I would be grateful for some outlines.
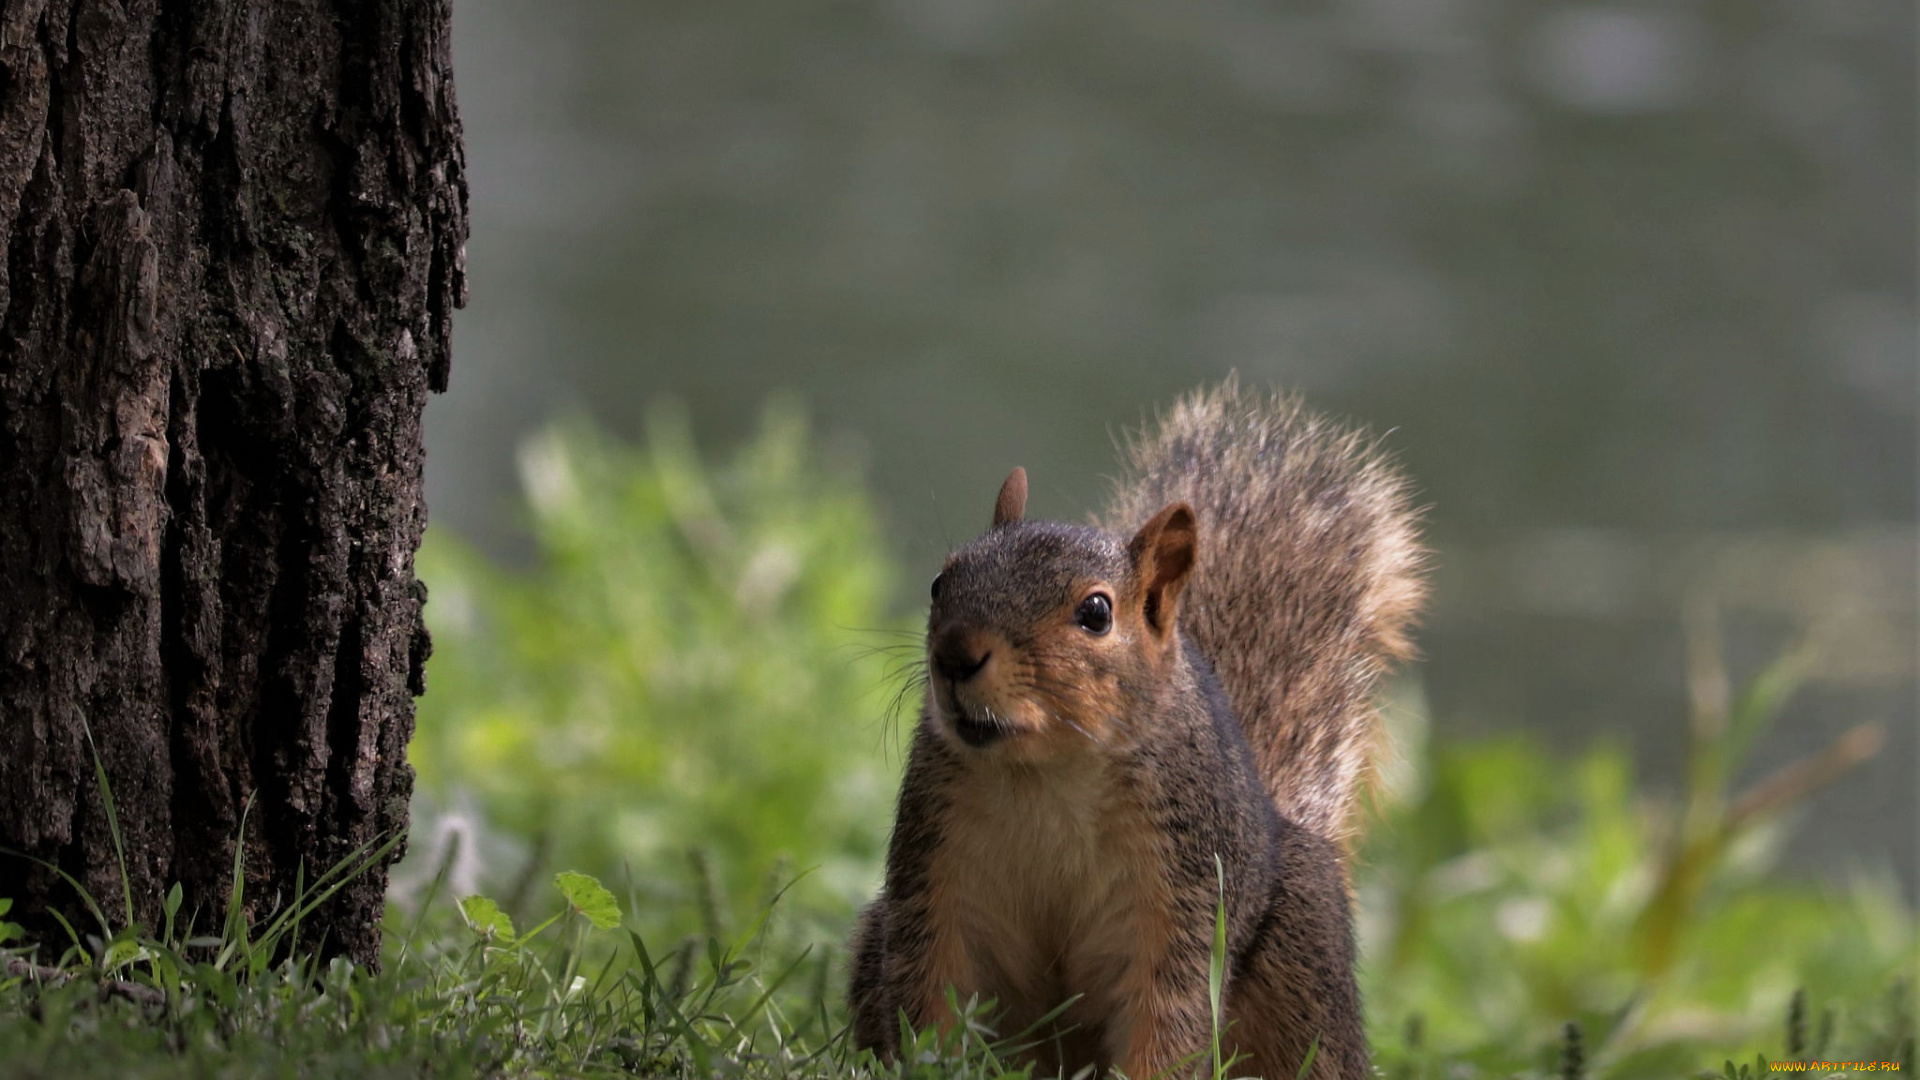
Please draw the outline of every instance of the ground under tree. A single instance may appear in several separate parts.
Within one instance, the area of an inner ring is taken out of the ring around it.
[[[422,419],[427,393],[447,383],[452,310],[463,301],[466,190],[450,59],[450,0],[395,4],[333,0],[0,0],[0,547],[0,845],[58,865],[117,909],[121,872],[97,788],[89,731],[117,802],[136,914],[153,927],[165,890],[177,880],[204,927],[217,923],[246,806],[245,865],[255,915],[362,843],[404,831],[413,776],[404,759],[427,646],[412,558],[424,525]],[[317,920],[335,949],[373,958],[386,876],[382,866],[345,889]],[[56,944],[48,904],[83,925],[74,892],[33,862],[0,854],[0,893]]]

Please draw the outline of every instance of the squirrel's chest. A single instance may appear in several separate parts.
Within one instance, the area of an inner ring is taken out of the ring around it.
[[[1010,776],[968,785],[949,801],[940,848],[930,867],[937,920],[960,940],[978,993],[995,998],[1008,1010],[1008,1030],[1017,1031],[1072,995],[1084,995],[1079,1022],[1097,1026],[1105,999],[1143,955],[1141,936],[1166,919],[1166,888],[1139,790],[1100,770],[1045,775]]]

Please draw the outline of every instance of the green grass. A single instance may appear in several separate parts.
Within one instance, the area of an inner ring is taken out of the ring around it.
[[[461,922],[450,902],[430,907],[418,924],[393,935],[384,971],[372,974],[339,960],[322,967],[308,955],[255,969],[230,959],[261,951],[226,940],[138,941],[132,952],[72,953],[60,966],[73,979],[57,987],[18,977],[0,983],[0,1074],[19,1076],[723,1076],[1008,1076],[1007,1043],[995,1037],[978,1002],[944,1040],[932,1031],[909,1037],[905,1064],[884,1068],[845,1047],[833,962],[806,949],[782,949],[762,925],[732,946],[713,941],[658,956],[606,914],[605,895],[597,901],[559,903],[553,915],[522,935],[491,921]],[[1580,1025],[1567,1023],[1559,1036],[1523,1046],[1479,1045],[1444,1050],[1385,1039],[1381,1062],[1388,1076],[1685,1076],[1702,1074],[1733,1053],[1703,1038],[1675,1048],[1679,1063],[1585,1060]],[[1912,1061],[1911,1013],[1895,999],[1823,1018],[1809,1032],[1805,999],[1798,996],[1754,1052],[1763,1060],[1788,1056]]]
[[[854,476],[818,459],[793,412],[773,411],[763,437],[717,468],[698,462],[678,421],[661,416],[644,452],[565,428],[526,454],[532,562],[504,569],[436,533],[421,557],[436,645],[413,754],[421,776],[411,859],[395,876],[381,971],[315,959],[302,912],[353,865],[319,877],[280,919],[255,928],[226,912],[169,912],[162,927],[129,927],[124,896],[111,898],[62,941],[23,943],[0,898],[0,1076],[1005,1076],[1022,1033],[995,1033],[990,1002],[956,1002],[967,1018],[947,1033],[911,1033],[904,1063],[884,1068],[845,1045],[843,936],[855,904],[875,887],[899,757],[888,704],[911,680],[916,644],[887,606],[897,575],[881,544],[877,516]],[[1737,695],[1725,693],[1708,620],[1691,651],[1697,693],[1685,792],[1663,801],[1636,782],[1624,747],[1603,744],[1564,760],[1519,737],[1451,744],[1430,742],[1415,683],[1404,684],[1389,707],[1402,753],[1355,866],[1364,988],[1377,1066],[1389,1078],[1731,1076],[1786,1058],[1914,1061],[1915,916],[1884,869],[1865,868],[1846,882],[1792,882],[1772,869],[1794,809],[1872,742],[1859,732],[1796,770],[1741,788],[1745,754],[1785,718],[1799,667],[1791,656]],[[1203,1073],[1233,1075],[1211,1048]]]

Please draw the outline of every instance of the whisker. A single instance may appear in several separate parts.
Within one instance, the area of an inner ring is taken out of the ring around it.
[[[905,726],[900,722],[910,702],[923,698],[926,682],[924,674],[917,674],[903,682],[895,691],[884,711],[883,725],[883,739],[889,743],[888,748],[896,761],[904,755]]]
[[[1042,712],[1057,721],[1065,724],[1085,737],[1095,745],[1101,745],[1100,740],[1076,723],[1069,719],[1041,706]]]
[[[908,655],[908,653],[887,653],[887,678],[892,678],[903,671],[924,671],[927,666],[927,658],[922,655]]]
[[[852,627],[836,624],[836,628],[851,633],[870,634],[895,637],[912,638],[919,638],[924,636],[924,630],[909,629],[894,627]]]
[[[1026,688],[1030,691],[1037,707],[1050,718],[1074,729],[1096,745],[1102,745],[1101,740],[1079,724],[1052,708],[1043,699],[1050,699],[1056,704],[1063,698],[1069,696],[1060,691],[1071,691],[1071,686],[1034,671],[1027,671],[1023,681]]]
[[[1012,688],[1017,692],[1024,692],[1040,711],[1052,720],[1070,727],[1096,745],[1101,745],[1101,740],[1083,727],[1058,711],[1049,707],[1045,699],[1053,699],[1056,704],[1064,695],[1057,691],[1070,688],[1065,684],[1056,681],[1029,667],[1012,680]]]
[[[914,658],[922,651],[919,647],[905,644],[882,646],[871,646],[855,644],[847,644],[836,647],[834,651],[850,653],[849,664],[880,657],[895,658]]]
[[[902,712],[909,700],[919,696],[926,689],[927,683],[924,677],[917,676],[908,679],[898,687],[892,697],[886,710],[886,718],[889,724],[897,724]]]

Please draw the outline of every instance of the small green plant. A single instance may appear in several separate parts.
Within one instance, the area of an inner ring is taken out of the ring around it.
[[[1728,1059],[1719,1073],[1707,1072],[1703,1074],[1703,1080],[1710,1078],[1714,1080],[1754,1080],[1771,1074],[1770,1065],[1764,1055],[1757,1055],[1752,1065],[1743,1062],[1736,1067],[1732,1060]]]
[[[18,924],[10,922],[0,917],[0,946],[5,946],[10,942],[20,940],[24,935],[23,928]],[[13,899],[5,897],[0,897],[0,916],[4,916],[11,911]]]

